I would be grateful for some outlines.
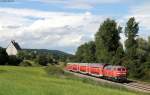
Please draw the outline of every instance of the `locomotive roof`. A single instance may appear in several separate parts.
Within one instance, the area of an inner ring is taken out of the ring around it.
[[[89,65],[89,66],[98,67],[106,65],[107,64],[101,63],[92,63],[90,64]]]
[[[119,66],[109,65],[105,67],[117,68],[124,68],[124,66]]]
[[[85,65],[91,66],[94,67],[100,67],[106,65],[105,63],[67,63],[70,64],[79,64],[84,66]]]

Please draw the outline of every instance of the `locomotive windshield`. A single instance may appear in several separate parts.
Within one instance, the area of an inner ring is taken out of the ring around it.
[[[117,68],[117,71],[126,71],[126,69],[124,68]]]

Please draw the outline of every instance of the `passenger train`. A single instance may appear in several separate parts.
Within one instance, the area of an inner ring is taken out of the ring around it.
[[[123,66],[118,66],[106,64],[98,63],[68,63],[65,69],[69,71],[78,72],[80,73],[89,75],[98,77],[107,79],[112,80],[119,82],[122,82],[127,80],[127,68],[126,68]]]

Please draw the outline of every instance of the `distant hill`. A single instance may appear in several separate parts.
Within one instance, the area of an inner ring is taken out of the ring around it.
[[[41,53],[50,54],[60,57],[70,57],[74,55],[61,51],[57,50],[53,50],[43,49],[22,49],[28,52],[32,52]]]

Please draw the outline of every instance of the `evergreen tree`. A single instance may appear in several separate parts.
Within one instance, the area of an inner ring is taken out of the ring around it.
[[[112,59],[116,54],[117,49],[120,47],[120,41],[119,43],[120,37],[120,35],[119,35],[121,32],[121,27],[118,27],[116,22],[113,20],[108,19],[104,21],[101,25],[98,31],[95,36],[96,50],[96,57],[98,62],[103,62],[107,63],[111,62]]]

